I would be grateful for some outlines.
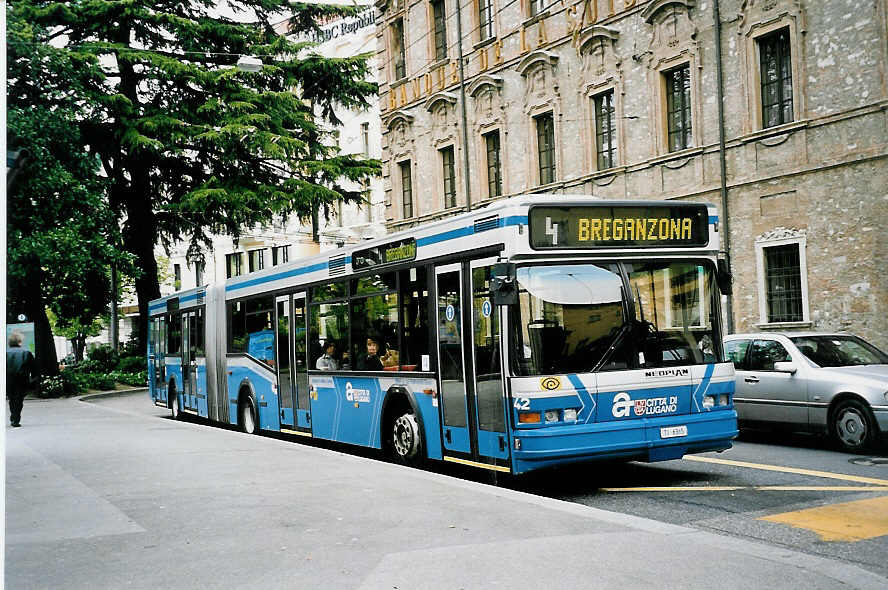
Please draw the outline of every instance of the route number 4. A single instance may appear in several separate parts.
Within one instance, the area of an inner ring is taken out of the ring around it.
[[[546,228],[545,233],[552,236],[552,245],[557,247],[558,243],[558,223],[552,223],[551,217],[546,217]]]

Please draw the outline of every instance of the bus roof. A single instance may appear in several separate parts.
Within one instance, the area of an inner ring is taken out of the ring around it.
[[[234,299],[297,284],[316,282],[365,271],[373,268],[353,269],[354,254],[388,245],[415,244],[412,260],[418,261],[437,258],[460,251],[478,249],[484,242],[492,245],[503,243],[508,250],[510,233],[517,234],[519,226],[527,226],[529,207],[541,205],[558,206],[598,205],[612,207],[669,206],[707,206],[709,226],[718,222],[716,207],[712,204],[683,201],[625,200],[605,200],[587,195],[530,194],[497,201],[470,211],[377,238],[323,252],[256,272],[227,279],[225,283],[225,299]],[[199,293],[207,291],[206,286],[172,294],[149,303],[149,313],[153,315],[168,310],[165,302],[178,298],[180,305],[197,301]],[[477,235],[485,232],[490,232],[480,245]],[[378,265],[379,272],[395,265]],[[717,244],[696,251],[717,249]],[[577,253],[588,256],[588,251]]]

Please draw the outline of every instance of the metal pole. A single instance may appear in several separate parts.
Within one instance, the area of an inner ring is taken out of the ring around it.
[[[118,315],[117,284],[118,280],[116,268],[116,263],[112,263],[111,268],[111,290],[110,335],[112,348],[116,353],[119,348]]]
[[[469,148],[468,139],[466,100],[464,81],[464,62],[462,46],[461,7],[460,0],[456,0],[457,4],[456,15],[458,40],[457,45],[459,65],[459,81],[463,142],[464,178],[466,202],[466,211],[471,210],[470,182],[469,177],[469,156],[468,152]]]
[[[715,47],[717,83],[717,100],[719,131],[720,190],[721,194],[721,211],[724,241],[725,262],[729,273],[732,273],[728,200],[728,194],[726,174],[726,158],[725,135],[723,76],[721,48],[721,28],[719,6],[719,0],[714,0],[713,12],[715,33]],[[734,333],[733,300],[733,285],[726,295],[726,303],[725,308],[727,318],[726,333]]]

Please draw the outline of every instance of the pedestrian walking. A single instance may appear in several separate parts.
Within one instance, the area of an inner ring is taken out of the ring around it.
[[[22,348],[23,336],[21,332],[14,331],[9,335],[7,354],[7,394],[10,411],[10,422],[13,427],[19,427],[24,398],[28,390],[36,380],[36,369],[34,356],[30,351]]]

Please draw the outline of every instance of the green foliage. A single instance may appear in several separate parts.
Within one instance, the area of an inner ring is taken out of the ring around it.
[[[110,371],[116,367],[117,367],[119,359],[118,353],[109,345],[102,345],[94,348],[89,352],[88,358],[99,366],[101,371]]]
[[[36,23],[23,18],[23,14],[9,7],[7,44],[8,84],[7,101],[8,136],[11,144],[27,149],[30,156],[8,195],[8,275],[9,297],[11,306],[51,311],[50,323],[56,331],[76,341],[98,333],[100,321],[111,299],[109,269],[112,262],[133,272],[127,258],[114,245],[118,231],[106,199],[107,181],[98,175],[99,160],[85,149],[80,125],[91,118],[91,109],[77,96],[100,80],[98,65],[94,60],[46,44],[51,35]]]
[[[40,73],[38,84],[10,73],[10,104],[36,105],[48,98],[73,99],[81,110],[68,120],[78,122],[80,136],[67,146],[72,154],[95,154],[106,172],[110,207],[123,226],[123,245],[137,260],[142,275],[134,281],[141,308],[140,341],[144,344],[147,331],[147,301],[160,295],[153,246],[185,239],[193,246],[208,243],[212,233],[228,233],[236,237],[249,227],[293,214],[304,219],[338,200],[360,202],[364,195],[343,181],[361,181],[380,172],[380,162],[340,154],[330,132],[339,121],[336,108],[361,109],[376,100],[377,84],[365,81],[371,76],[366,55],[330,59],[313,53],[311,44],[300,40],[317,31],[316,18],[357,12],[357,7],[290,4],[289,0],[244,0],[228,5],[243,17],[256,16],[249,24],[219,16],[214,1],[134,0],[127,2],[51,2],[23,0],[7,5],[10,34],[10,70],[37,49],[55,56],[43,31],[52,31],[56,42],[65,41],[65,59],[32,64]],[[241,55],[261,56],[264,65],[259,72],[243,72],[234,67]],[[276,25],[290,17],[286,32]]]
[[[121,356],[117,364],[117,370],[126,373],[143,371],[147,371],[147,361],[145,356]]]

